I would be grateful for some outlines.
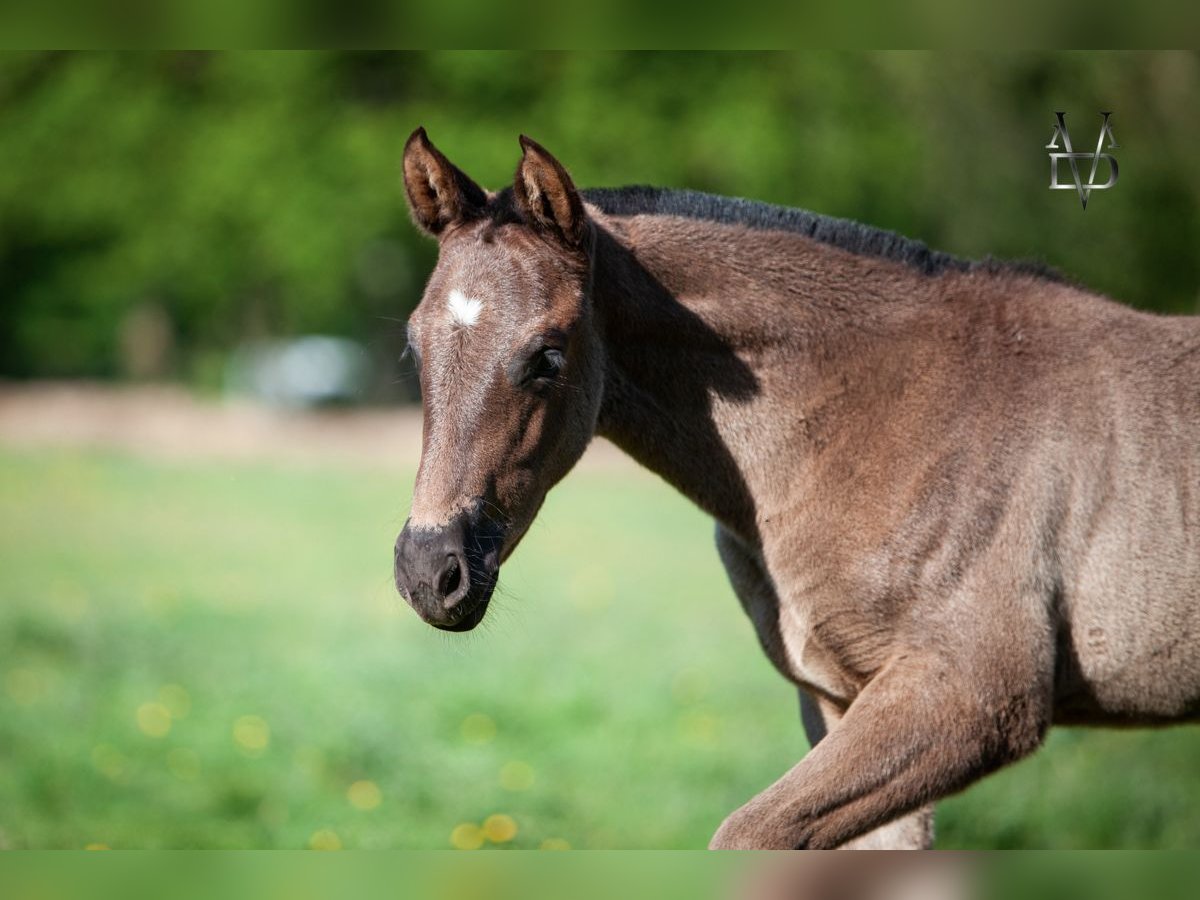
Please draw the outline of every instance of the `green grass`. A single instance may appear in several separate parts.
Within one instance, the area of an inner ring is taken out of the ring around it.
[[[512,817],[518,833],[506,846],[534,848],[551,839],[579,848],[701,848],[725,814],[786,770],[805,751],[793,690],[771,670],[723,577],[705,519],[652,477],[580,471],[555,490],[525,543],[503,572],[503,590],[482,628],[466,636],[442,635],[419,622],[391,586],[391,546],[407,507],[411,472],[279,469],[253,465],[152,463],[107,453],[2,453],[0,463],[0,845],[14,847],[307,847],[314,838],[348,847],[447,848],[495,813]],[[1200,733],[1178,729],[1158,732],[1055,732],[1044,752],[944,803],[939,819],[941,846],[1018,847],[1200,846]]]

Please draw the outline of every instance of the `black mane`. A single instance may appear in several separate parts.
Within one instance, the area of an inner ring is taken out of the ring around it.
[[[987,257],[981,260],[972,260],[931,249],[922,241],[905,237],[895,232],[850,220],[760,201],[710,194],[692,190],[660,188],[649,186],[581,189],[582,198],[606,214],[615,216],[654,215],[676,216],[725,224],[735,224],[757,229],[793,232],[856,254],[898,261],[930,276],[948,272],[982,271],[992,273],[1014,273],[1055,281],[1066,280],[1056,270],[1036,260],[1005,261]],[[495,225],[521,220],[514,203],[511,187],[494,197],[488,211]]]
[[[649,186],[614,187],[581,191],[583,198],[609,215],[624,216],[641,214],[677,216],[761,229],[794,232],[857,254],[878,257],[904,263],[930,276],[950,271],[982,270],[992,272],[1007,271],[1061,281],[1061,274],[1037,261],[1004,262],[993,259],[971,260],[930,249],[924,242],[884,229],[845,219],[759,201],[715,195],[691,190],[657,188]]]

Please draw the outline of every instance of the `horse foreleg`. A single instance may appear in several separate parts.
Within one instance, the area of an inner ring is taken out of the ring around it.
[[[896,819],[842,845],[839,849],[870,850],[910,850],[931,849],[934,838],[934,804],[927,804],[913,812]],[[841,710],[804,689],[799,689],[802,722],[811,747],[815,747],[840,720],[843,714]]]
[[[896,656],[861,692],[834,726],[790,772],[726,819],[710,843],[712,848],[739,849],[837,848],[960,789],[985,774],[1032,751],[1040,742],[1049,718],[1049,694],[1031,666],[1020,665],[1018,654],[990,656],[986,665],[965,671],[958,654],[909,653]],[[974,662],[981,662],[977,646]]]

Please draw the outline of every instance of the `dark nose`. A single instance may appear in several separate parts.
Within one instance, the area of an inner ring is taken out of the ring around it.
[[[395,576],[397,587],[424,618],[434,622],[444,620],[469,593],[471,586],[471,575],[464,551],[461,528],[416,529],[406,526],[396,541],[395,550]]]
[[[483,618],[497,581],[504,538],[503,528],[481,514],[481,503],[455,516],[447,525],[424,529],[407,522],[396,542],[394,553],[394,573],[397,587],[417,613],[428,623],[443,630],[466,631],[475,627]]]

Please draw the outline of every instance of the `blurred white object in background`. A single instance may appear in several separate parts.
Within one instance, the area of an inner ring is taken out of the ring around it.
[[[226,370],[225,387],[227,394],[246,395],[272,405],[290,408],[305,408],[324,405],[365,402],[371,371],[370,359],[364,347],[351,339],[320,335],[311,335],[288,339],[250,342],[239,346],[231,356]]]

